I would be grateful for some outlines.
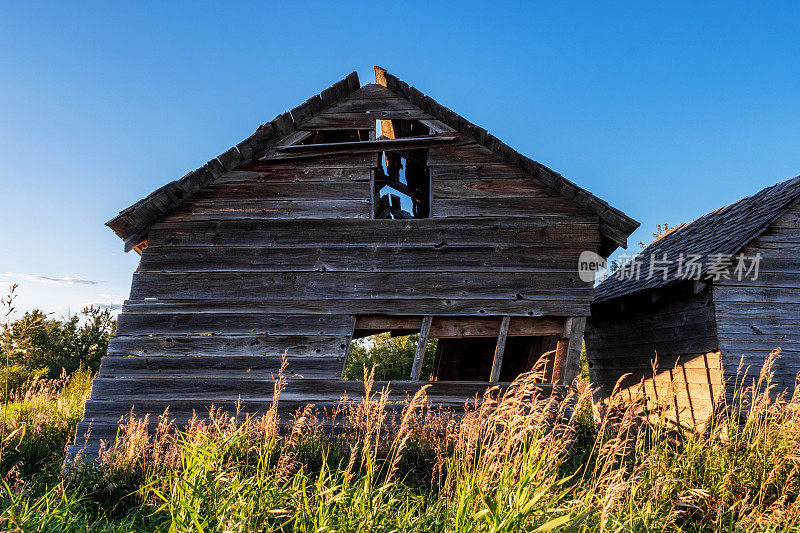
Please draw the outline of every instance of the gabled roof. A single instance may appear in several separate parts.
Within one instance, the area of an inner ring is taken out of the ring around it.
[[[751,241],[759,235],[773,222],[800,201],[800,176],[764,189],[753,195],[711,212],[690,223],[681,226],[652,243],[635,258],[641,266],[641,275],[638,280],[633,276],[610,276],[597,287],[595,293],[597,302],[603,301],[647,290],[663,287],[683,279],[678,272],[678,259],[682,253],[684,258],[694,255],[701,256],[701,278],[708,273],[709,264],[713,262],[715,254],[730,256],[737,254]],[[665,280],[662,270],[658,269],[653,277],[648,278],[651,261],[662,261],[666,254],[669,269]]]
[[[187,175],[162,187],[126,209],[107,223],[125,242],[125,251],[129,251],[145,240],[151,226],[157,221],[225,173],[258,159],[271,147],[303,126],[309,120],[343,100],[360,87],[357,73],[353,72],[342,80],[288,112],[259,127],[253,135]],[[552,170],[520,154],[487,132],[379,67],[375,67],[377,82],[448,126],[492,151],[501,158],[516,166],[582,208],[598,216],[604,243],[600,251],[602,255],[608,255],[618,246],[627,247],[627,237],[640,225],[636,221]]]

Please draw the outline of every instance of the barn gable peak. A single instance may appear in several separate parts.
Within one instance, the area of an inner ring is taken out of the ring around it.
[[[260,126],[252,135],[199,168],[164,186],[122,211],[106,224],[125,241],[125,252],[134,249],[140,252],[152,225],[227,172],[242,169],[262,158],[278,145],[291,144],[302,128],[309,129],[319,115],[343,102],[361,88],[357,73],[353,72],[346,77],[289,111]],[[472,123],[376,65],[375,74],[377,84],[431,116],[437,121],[493,152],[500,159],[519,168],[536,180],[600,219],[600,230],[604,240],[600,253],[607,256],[618,246],[627,247],[627,237],[640,225],[636,221],[547,167],[520,154],[480,127]]]

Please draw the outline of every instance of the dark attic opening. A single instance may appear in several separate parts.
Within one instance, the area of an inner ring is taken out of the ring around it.
[[[430,218],[431,182],[429,169],[427,164],[428,148],[406,148],[408,149],[386,150],[380,153],[374,179],[374,218],[379,219],[415,219]],[[430,128],[418,121],[406,120],[377,120],[376,127],[380,132],[379,140],[428,137],[431,133]]]
[[[511,319],[476,317],[423,317],[363,316],[357,318],[342,377],[347,380],[359,380],[375,366],[375,380],[510,382],[525,372],[535,372],[542,383],[553,382],[553,366],[560,336],[531,318],[514,318],[512,327]]]
[[[295,144],[300,145],[305,145],[328,144],[334,143],[357,142],[372,140],[372,131],[368,129],[335,129],[333,130],[317,130],[311,132],[304,138]]]

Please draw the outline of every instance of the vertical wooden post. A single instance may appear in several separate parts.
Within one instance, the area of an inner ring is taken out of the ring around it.
[[[425,316],[423,319],[420,331],[418,344],[412,366],[411,375],[411,381],[419,381],[420,374],[432,322],[432,316]]]
[[[580,357],[585,326],[586,321],[586,317],[573,317],[566,320],[564,333],[562,337],[558,342],[553,368],[552,383],[560,385],[570,385],[578,373]]]
[[[497,383],[499,380],[503,357],[510,321],[510,316],[504,316],[502,319],[498,336],[491,373],[490,378],[490,383]]]
[[[344,379],[344,373],[350,351],[352,340],[357,322],[357,317],[353,315],[352,320],[352,326],[350,330],[350,333],[347,338],[345,344],[344,352],[342,358],[342,363],[340,373],[339,372],[340,379]]]

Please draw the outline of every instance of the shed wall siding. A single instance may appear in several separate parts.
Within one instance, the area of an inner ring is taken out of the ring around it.
[[[598,395],[606,399],[624,374],[630,374],[620,382],[620,394],[629,399],[636,396],[641,383],[649,401],[664,401],[669,398],[675,416],[680,423],[689,425],[704,420],[711,412],[714,402],[722,392],[722,376],[715,332],[714,311],[709,289],[695,295],[689,287],[684,286],[665,294],[655,303],[630,304],[623,310],[609,302],[593,310],[593,315],[587,324],[585,339],[592,385],[599,388]],[[657,368],[654,376],[653,366],[657,361]]]
[[[749,376],[758,375],[766,357],[776,348],[781,348],[782,356],[774,363],[775,380],[780,387],[793,390],[796,377],[800,369],[800,203],[778,219],[741,251],[747,256],[761,255],[759,279],[721,280],[714,285],[714,298],[725,376],[734,383],[740,362],[750,367]]]

